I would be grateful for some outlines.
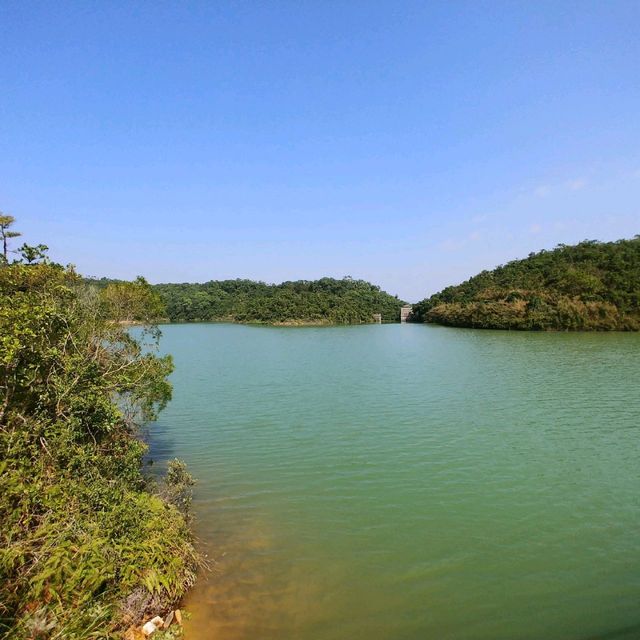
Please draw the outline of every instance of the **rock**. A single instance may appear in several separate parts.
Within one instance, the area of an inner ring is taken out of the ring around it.
[[[156,632],[160,628],[163,626],[164,622],[160,616],[157,616],[143,625],[142,630],[145,636],[149,636]]]
[[[168,615],[166,616],[163,627],[165,629],[169,628],[174,618],[174,611],[170,611]]]
[[[176,622],[180,625],[182,625],[182,615],[180,610],[176,608],[175,613],[175,618]]]

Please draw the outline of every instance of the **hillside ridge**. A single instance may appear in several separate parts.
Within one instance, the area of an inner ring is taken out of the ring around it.
[[[413,306],[412,320],[416,322],[428,322],[451,326],[500,329],[541,330],[640,330],[640,234],[633,238],[609,242],[586,240],[575,245],[559,245],[553,249],[532,253],[526,258],[509,262],[490,271],[486,270],[458,285],[448,287]]]

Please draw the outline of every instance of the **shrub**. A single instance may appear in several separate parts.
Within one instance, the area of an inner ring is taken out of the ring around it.
[[[197,559],[185,517],[173,503],[151,493],[140,470],[145,446],[136,435],[141,422],[154,419],[172,394],[167,378],[172,368],[171,358],[156,355],[158,333],[150,326],[137,340],[121,326],[113,304],[85,285],[71,270],[48,264],[0,266],[0,536],[0,633],[9,638],[111,638],[128,622],[137,622],[149,607],[169,606],[194,582]],[[128,315],[136,305],[132,296],[122,308]],[[145,283],[137,282],[135,291],[146,296]],[[134,594],[138,605],[129,607]],[[183,480],[189,475],[180,467]]]

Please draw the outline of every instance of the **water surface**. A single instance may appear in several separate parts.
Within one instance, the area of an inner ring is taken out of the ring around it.
[[[152,454],[158,461],[175,456],[185,459],[199,481],[194,504],[198,536],[213,562],[212,574],[200,581],[185,603],[193,615],[186,639],[371,640],[537,640],[638,637],[640,633],[640,335],[625,334],[561,334],[476,331],[417,325],[305,328],[277,328],[216,324],[163,326],[162,349],[175,357],[174,398],[152,431]]]

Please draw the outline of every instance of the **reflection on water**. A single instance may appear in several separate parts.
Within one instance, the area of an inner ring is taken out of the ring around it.
[[[637,636],[640,593],[640,476],[638,469],[640,406],[638,371],[640,336],[623,334],[536,334],[456,330],[416,325],[297,329],[202,324],[164,327],[163,348],[175,356],[174,399],[152,431],[152,455],[159,461],[176,455],[185,459],[199,481],[194,503],[198,535],[213,564],[211,573],[201,579],[184,604],[192,614],[187,638],[339,640],[344,638],[470,640],[627,638]]]

